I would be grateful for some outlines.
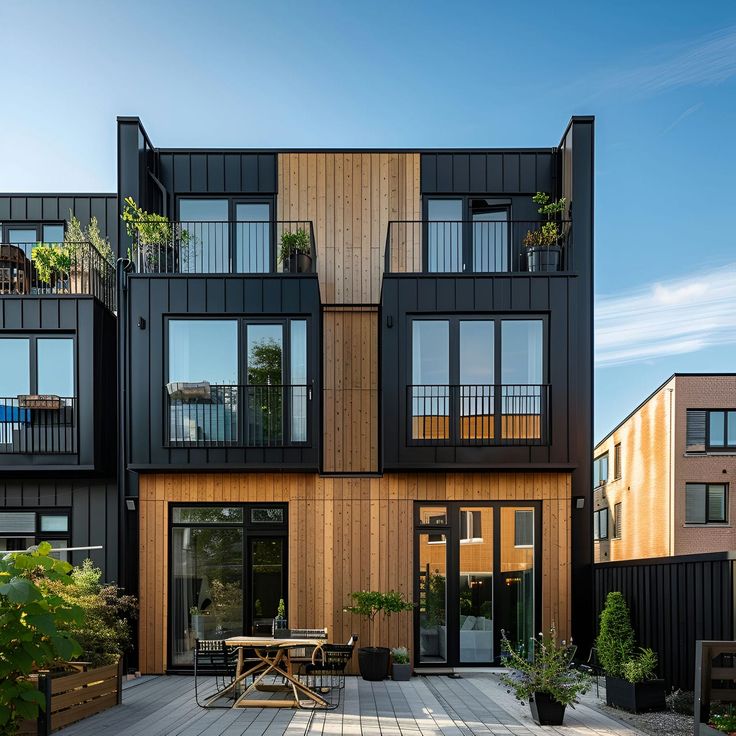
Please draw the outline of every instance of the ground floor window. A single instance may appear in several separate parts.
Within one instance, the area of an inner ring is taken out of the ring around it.
[[[0,553],[7,551],[21,551],[45,541],[49,542],[53,548],[66,548],[70,546],[70,516],[68,510],[51,509],[47,510],[30,510],[25,509],[11,510],[0,511]],[[59,552],[54,555],[57,559],[68,560],[68,553]]]
[[[502,628],[515,647],[525,648],[536,630],[539,577],[537,573],[541,521],[537,504],[487,503],[470,504],[457,502],[438,505],[417,504],[415,508],[415,599],[418,603],[415,624],[416,649],[419,663],[455,665],[496,662],[500,655],[500,638]]]
[[[287,509],[285,505],[271,504],[230,504],[226,505],[172,505],[170,509],[170,666],[190,666],[196,638],[220,639],[243,634],[270,634],[280,598],[287,599]]]

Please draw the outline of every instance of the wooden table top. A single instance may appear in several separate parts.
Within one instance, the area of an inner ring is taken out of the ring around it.
[[[318,647],[324,644],[326,640],[303,638],[305,639],[276,639],[272,637],[240,636],[228,638],[225,642],[226,646],[240,647],[261,648],[267,647],[284,649],[309,646]]]

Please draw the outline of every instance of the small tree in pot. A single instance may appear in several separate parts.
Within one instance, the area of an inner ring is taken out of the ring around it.
[[[571,642],[558,642],[556,629],[552,627],[547,638],[540,635],[531,640],[532,656],[530,660],[520,651],[514,650],[511,644],[502,630],[502,646],[505,653],[501,661],[510,671],[501,676],[501,683],[509,688],[521,703],[528,702],[535,722],[541,725],[562,725],[567,705],[572,707],[579,702],[577,698],[590,688],[590,677],[585,673],[573,668],[572,661],[576,649]]]
[[[373,591],[358,591],[350,594],[354,604],[346,608],[345,611],[367,618],[371,629],[371,639],[373,639],[376,618],[380,613],[384,619],[393,614],[413,610],[413,604],[405,599],[402,593],[394,591],[384,593]],[[360,673],[364,680],[378,681],[386,678],[389,671],[390,649],[386,647],[372,647],[360,647],[358,652]]]
[[[618,707],[635,713],[653,710],[665,710],[665,691],[664,680],[656,679],[657,657],[651,649],[642,649],[636,654],[636,641],[628,606],[622,594],[615,591],[607,594],[606,603],[600,617],[600,629],[596,644],[599,660],[606,676],[606,699],[608,705]]]
[[[303,228],[299,228],[292,232],[283,232],[281,236],[281,243],[279,255],[279,259],[283,266],[285,272],[294,273],[309,273],[312,269],[311,240],[309,233]]]
[[[537,211],[548,219],[538,228],[528,231],[522,242],[526,248],[528,270],[532,272],[549,272],[559,270],[562,246],[561,241],[563,236],[559,224],[553,218],[564,211],[566,203],[566,197],[551,202],[548,193],[538,192],[531,199],[540,206]]]

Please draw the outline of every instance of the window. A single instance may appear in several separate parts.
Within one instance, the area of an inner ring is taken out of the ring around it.
[[[608,508],[603,508],[594,512],[593,518],[594,540],[600,541],[601,540],[607,540],[609,535],[609,512]]]
[[[708,432],[707,437],[707,445],[708,449],[719,449],[736,451],[736,410],[710,410],[708,414],[707,428]]]
[[[70,519],[69,512],[56,509],[47,511],[7,510],[0,511],[0,554],[6,551],[12,551],[25,550],[34,545],[47,541],[55,548],[65,548],[70,546]],[[67,553],[56,553],[55,558],[67,560]]]
[[[619,479],[622,477],[621,458],[621,444],[617,443],[614,447],[614,479]]]
[[[169,442],[191,446],[218,443],[234,446],[279,446],[308,442],[308,402],[310,398],[307,371],[307,320],[256,321],[204,319],[169,319],[169,363],[167,388],[170,406]]]
[[[40,242],[53,244],[64,242],[64,224],[21,223],[23,224],[6,224],[3,233],[0,227],[1,242],[14,245],[22,249],[30,259],[33,246]]]
[[[463,199],[428,199],[427,206],[427,271],[432,272],[456,273],[463,271]]]
[[[597,488],[605,484],[608,480],[608,453],[606,453],[594,459],[593,468],[593,487]]]
[[[483,542],[482,525],[482,514],[481,510],[466,510],[462,509],[460,512],[460,538],[461,542]]]
[[[727,522],[727,484],[687,483],[685,490],[685,522],[689,524],[722,524]]]
[[[28,394],[49,394],[65,398],[71,398],[75,395],[74,340],[70,337],[6,337],[0,338],[0,355],[4,356],[0,364],[0,397],[10,398]]]
[[[514,547],[519,548],[524,548],[533,547],[534,537],[534,514],[533,510],[516,510],[514,517],[514,527],[515,531],[514,540]]]
[[[686,452],[704,452],[706,439],[706,418],[707,412],[704,410],[692,410],[688,409],[686,413]]]
[[[410,440],[435,441],[443,440],[445,444],[469,442],[539,444],[543,441],[542,424],[546,395],[544,385],[544,322],[539,319],[506,319],[502,318],[472,319],[460,317],[440,320],[414,319],[411,324],[412,344],[411,391],[412,409]],[[499,375],[501,385],[496,384]]]
[[[613,521],[613,533],[612,535],[614,539],[620,538],[621,516],[621,502],[614,504],[612,523]]]
[[[229,242],[229,203],[227,199],[192,198],[179,200],[179,217],[182,229],[189,236],[181,240],[181,255],[180,270],[185,273],[226,273],[230,271]]]
[[[271,271],[271,207],[269,202],[246,202],[236,204],[235,208],[236,220],[236,269],[238,273],[265,273]]]

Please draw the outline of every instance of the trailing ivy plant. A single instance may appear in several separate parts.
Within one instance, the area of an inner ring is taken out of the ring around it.
[[[552,626],[547,637],[540,635],[531,640],[532,648],[531,659],[515,649],[502,629],[502,664],[509,670],[500,676],[501,683],[509,689],[521,703],[526,703],[537,693],[543,693],[548,695],[561,705],[574,707],[579,697],[589,689],[591,682],[587,674],[574,668],[572,664],[575,648],[572,643],[564,640],[558,642],[556,629]]]
[[[624,663],[631,659],[634,653],[635,645],[635,637],[630,618],[630,612],[626,601],[620,592],[614,591],[608,593],[603,611],[601,612],[599,634],[596,641],[596,647],[599,661],[608,677],[625,678]]]
[[[523,244],[527,247],[549,247],[558,244],[560,237],[560,232],[559,225],[553,218],[564,211],[566,204],[566,198],[563,197],[558,200],[550,201],[550,196],[544,192],[538,192],[532,197],[532,201],[539,205],[538,213],[546,216],[546,222],[544,222],[540,228],[528,231],[523,240]]]
[[[304,228],[300,228],[292,232],[282,232],[280,243],[279,260],[284,265],[291,255],[300,254],[311,255],[311,240],[308,232]]]
[[[50,556],[51,544],[44,542],[35,551],[5,553],[0,558],[0,734],[15,734],[23,719],[35,719],[45,706],[45,698],[29,675],[41,669],[48,668],[60,660],[68,660],[80,654],[82,649],[67,629],[70,625],[81,623],[82,610],[57,593],[47,590],[46,583],[68,584],[71,565]]]

